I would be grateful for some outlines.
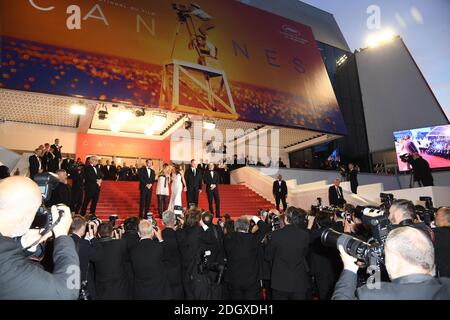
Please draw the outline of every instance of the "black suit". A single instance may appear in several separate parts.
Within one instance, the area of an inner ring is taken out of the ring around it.
[[[71,209],[73,213],[74,211],[77,215],[82,205],[83,199],[83,175],[79,169],[77,169],[72,172],[72,180]]]
[[[91,258],[95,266],[96,280],[95,278],[97,298],[101,300],[122,300],[131,298],[129,295],[129,285],[125,269],[125,264],[129,259],[127,247],[127,242],[123,240],[114,240],[111,238],[102,238],[94,243],[93,245],[96,251],[96,256]]]
[[[50,145],[52,146],[50,147],[54,149],[54,154],[55,156],[58,160],[62,159],[61,151],[61,147],[56,146],[56,144],[52,144],[54,145]]]
[[[91,264],[91,260],[95,258],[96,254],[96,250],[87,239],[81,238],[75,234],[71,234],[70,237],[74,240],[76,250],[78,254],[80,263],[80,277],[81,283],[87,280],[87,289],[92,300],[96,298],[95,293],[95,281],[93,265]]]
[[[68,185],[63,183],[59,183],[55,189],[56,190],[53,190],[51,195],[50,206],[54,205],[63,204],[69,207],[70,207],[72,203],[71,200],[71,189]]]
[[[357,178],[358,172],[356,169],[352,169],[348,174],[348,176],[350,183],[351,187],[351,191],[355,194],[357,194],[358,182]]]
[[[196,168],[195,169],[195,176],[192,167],[185,172],[185,177],[187,192],[186,191],[188,205],[193,204],[195,204],[195,206],[198,206],[199,191],[201,191],[202,187],[202,173],[200,169]]]
[[[170,228],[166,228],[162,231],[164,250],[164,263],[168,278],[169,282],[171,288],[172,298],[176,300],[184,300],[184,295],[182,281],[182,275],[181,254],[179,244],[179,237],[180,231],[176,231]]]
[[[283,205],[283,210],[287,210],[286,196],[287,198],[288,191],[286,183],[284,180],[281,180],[281,185],[279,181],[280,180],[275,180],[273,184],[273,194],[275,198],[276,202],[276,206],[277,210],[280,210],[280,199]]]
[[[129,254],[139,243],[140,239],[139,234],[135,231],[127,231],[122,235],[122,240],[126,242],[127,244],[127,250]],[[128,281],[129,285],[129,297],[133,296],[134,288],[134,274],[132,265],[131,260],[126,262],[125,263],[125,271]]]
[[[79,266],[79,260],[73,240],[67,236],[60,236],[54,240],[53,255],[54,264],[52,273],[47,272],[38,264],[25,255],[22,247],[18,241],[0,235],[0,300],[74,300],[78,298],[79,294],[79,290],[73,287],[69,287],[67,283],[72,283],[74,267]]]
[[[380,282],[380,289],[369,289],[366,285],[357,289],[357,275],[353,272],[348,270],[344,270],[335,288],[332,300],[352,300],[356,299],[365,300],[450,300],[450,278],[442,278],[438,279],[429,275],[417,274],[405,276],[395,279],[390,282]]]
[[[227,277],[230,288],[230,295],[232,300],[258,300],[262,298],[262,294],[260,282],[261,276],[260,272],[261,268],[260,263],[260,248],[261,242],[268,230],[268,225],[261,220],[258,223],[258,230],[255,234],[250,233],[234,232],[225,238],[224,242],[224,246],[227,259]]]
[[[147,167],[141,167],[138,172],[139,179],[140,201],[139,218],[145,218],[145,215],[149,212],[151,204],[151,199],[152,195],[153,185],[155,181],[155,173],[153,169],[149,169],[147,170]],[[145,186],[152,183],[152,187],[149,189]],[[150,171],[150,175],[148,171],[148,170]]]
[[[56,155],[49,152],[46,155],[47,171],[55,173],[59,168],[59,160],[56,156]]]
[[[206,185],[206,190],[208,199],[209,207],[209,212],[214,213],[213,205],[212,204],[214,199],[216,209],[215,214],[216,212],[216,217],[220,217],[220,199],[218,187],[220,181],[219,174],[215,171],[206,171],[204,175],[204,181]],[[211,191],[211,185],[215,184],[215,188]],[[213,172],[213,176],[211,176],[211,172]]]
[[[309,283],[308,268],[306,258],[308,256],[309,240],[308,233],[304,230],[293,225],[287,225],[284,228],[274,231],[271,238],[266,248],[265,259],[272,262],[271,287],[273,291],[273,300],[281,300],[285,299],[290,300],[301,300],[306,298],[306,294],[309,288]]]
[[[84,174],[84,184],[85,194],[83,203],[81,211],[81,215],[86,215],[87,207],[91,201],[90,209],[90,213],[95,215],[96,208],[100,193],[100,187],[97,183],[97,179],[101,179],[101,173],[99,169],[95,168],[91,165],[84,166],[83,176]]]
[[[160,300],[171,299],[171,295],[169,282],[167,278],[166,271],[163,261],[164,251],[164,244],[150,239],[144,239],[132,250],[130,255],[134,273],[135,274],[134,289],[134,299],[141,300]]]
[[[42,169],[42,164],[40,159],[37,155],[33,155],[29,157],[29,165],[30,177],[33,181],[35,175],[39,174],[39,169]]]
[[[450,277],[450,227],[439,227],[434,229],[435,239],[434,243],[435,249],[435,258],[436,268],[437,272],[440,277]]]
[[[61,169],[65,170],[68,174],[70,174],[72,173],[71,170],[75,162],[73,159],[71,159],[65,158],[61,163]]]
[[[343,193],[342,187],[338,187],[339,189],[339,195],[338,193],[335,185],[333,185],[329,187],[329,193],[328,191],[329,198],[329,202],[330,206],[332,206],[343,207],[343,206],[346,202],[344,198]]]

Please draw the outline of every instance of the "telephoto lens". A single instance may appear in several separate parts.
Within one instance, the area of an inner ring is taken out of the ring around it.
[[[340,233],[330,228],[326,228],[321,235],[321,241],[323,245],[328,247],[339,248],[339,245],[341,245],[347,253],[357,259],[365,262],[366,264],[370,262],[369,260],[371,256],[371,245],[358,239],[346,234]]]

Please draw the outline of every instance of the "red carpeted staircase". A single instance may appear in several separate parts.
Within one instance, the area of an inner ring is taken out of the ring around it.
[[[99,218],[106,221],[110,215],[117,214],[119,218],[118,224],[121,224],[124,219],[130,216],[138,216],[139,208],[139,197],[138,182],[125,182],[103,181],[99,201],[97,207],[96,213]],[[274,206],[262,197],[243,185],[219,185],[219,189],[221,202],[221,212],[222,216],[226,213],[233,217],[250,214],[251,215],[257,214],[259,208],[264,208],[266,209]],[[204,188],[199,197],[199,207],[206,210],[208,209],[208,203],[206,194]],[[154,187],[154,193],[152,197],[151,212],[157,213],[157,201]],[[183,206],[186,207],[186,195],[183,191]]]

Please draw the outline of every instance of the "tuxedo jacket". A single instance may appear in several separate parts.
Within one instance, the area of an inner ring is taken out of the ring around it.
[[[35,155],[33,155],[29,157],[29,164],[30,178],[33,179],[35,175],[37,175],[39,172],[39,167],[40,165],[38,157]],[[41,163],[41,168],[43,168],[42,165]]]
[[[47,171],[55,173],[59,168],[59,159],[56,155],[49,152],[46,155]]]
[[[153,185],[155,181],[155,171],[152,169],[150,169],[150,175],[148,174],[147,169],[144,165],[143,167],[142,167],[138,170],[139,182],[139,186],[140,190],[144,190],[145,189],[147,184],[151,184]]]
[[[211,175],[211,170],[210,172],[209,170],[204,173],[204,182],[206,185],[208,190],[212,184],[215,184],[217,189],[220,179],[218,172],[214,171],[213,172],[213,178]]]
[[[51,144],[51,148],[54,148],[54,153],[55,157],[59,160],[60,159],[62,159],[61,151],[62,150],[55,145],[57,144],[53,144],[52,146]]]
[[[190,169],[186,170],[185,175],[186,186],[188,190],[201,190],[202,186],[202,170],[198,168],[196,168],[196,172],[195,177],[192,171],[192,168],[188,168]]]
[[[341,195],[339,198],[339,196],[334,185],[333,185],[329,187],[329,204],[331,205],[338,206],[342,206],[345,202],[343,195],[343,192],[342,187],[339,187],[339,190]]]
[[[275,180],[273,184],[273,194],[277,196],[285,197],[287,195],[288,191],[286,183],[283,179],[281,182],[281,187],[278,180]]]
[[[97,179],[101,179],[102,175],[100,171],[100,169],[96,168],[97,170],[97,174],[94,169],[92,165],[86,165],[84,169],[84,184],[86,192],[91,191],[95,191],[99,189],[100,188],[97,183]]]

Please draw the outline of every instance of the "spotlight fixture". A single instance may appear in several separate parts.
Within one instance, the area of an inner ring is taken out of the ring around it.
[[[111,131],[116,133],[120,132],[121,128],[120,124],[118,123],[113,122],[112,124],[111,122]]]
[[[144,134],[147,136],[152,136],[154,133],[154,131],[152,127],[147,127],[146,129],[145,127]]]
[[[106,120],[108,117],[108,111],[106,106],[104,105],[106,104],[101,104],[99,108],[98,115],[98,119],[101,120]]]
[[[73,115],[85,115],[86,113],[86,107],[84,103],[80,101],[80,102],[72,104],[70,108],[70,113]]]
[[[203,120],[203,128],[207,130],[214,130],[216,127],[216,125],[214,121],[212,120]]]
[[[152,126],[155,131],[161,131],[163,128],[167,121],[167,115],[163,113],[154,113],[152,117]]]
[[[141,109],[139,109],[135,111],[135,116],[138,117],[142,117],[146,115],[145,109],[143,108]]]

